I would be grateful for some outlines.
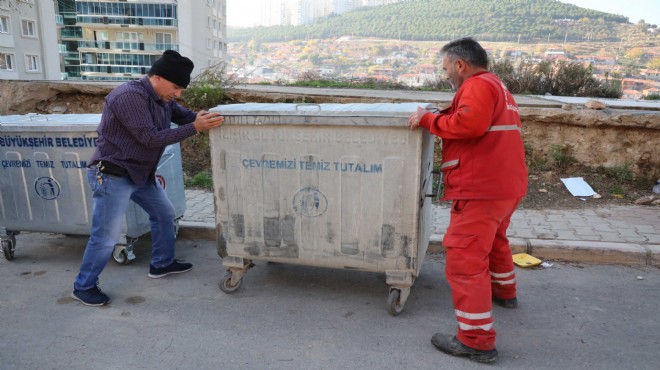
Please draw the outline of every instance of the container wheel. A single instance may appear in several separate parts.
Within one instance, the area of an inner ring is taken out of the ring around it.
[[[114,250],[112,254],[115,261],[120,264],[128,264],[129,259],[128,256],[125,246],[121,245],[115,245]]]
[[[388,306],[388,311],[391,315],[396,316],[403,311],[403,305],[400,300],[400,295],[401,293],[399,289],[391,289],[387,302]]]
[[[219,284],[219,287],[223,292],[228,293],[232,293],[239,289],[242,284],[242,277],[235,285],[231,285],[231,282],[232,272],[227,272],[222,278]]]
[[[5,259],[9,261],[14,259],[14,250],[15,242],[12,242],[12,240],[2,240],[1,242],[3,253],[5,257]]]

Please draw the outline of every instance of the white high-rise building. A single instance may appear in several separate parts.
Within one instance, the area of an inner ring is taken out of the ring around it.
[[[352,10],[356,8],[356,4],[361,4],[361,0],[334,0],[334,13],[339,14],[341,14]]]
[[[292,12],[291,10],[292,15],[291,20],[292,25],[310,24],[317,18],[319,13],[318,8],[318,2],[314,0],[294,0],[291,4]]]

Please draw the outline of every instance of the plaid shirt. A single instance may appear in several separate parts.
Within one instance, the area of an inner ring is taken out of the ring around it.
[[[102,160],[111,162],[126,169],[133,182],[139,185],[144,185],[154,175],[161,155],[167,145],[177,143],[188,137],[195,135],[197,131],[191,123],[197,118],[195,113],[173,101],[165,102],[160,99],[146,76],[139,80],[127,82],[116,88],[106,97],[100,124],[97,129],[98,135],[97,148],[89,164],[93,165]],[[171,122],[175,123],[180,126],[172,129]]]

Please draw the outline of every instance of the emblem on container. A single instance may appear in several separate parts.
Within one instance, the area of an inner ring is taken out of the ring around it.
[[[326,197],[322,192],[315,188],[307,187],[300,190],[294,195],[292,203],[295,212],[300,215],[310,217],[316,217],[321,215],[326,211],[328,203]]]
[[[165,178],[161,175],[156,175],[155,177],[156,179],[160,184],[163,189],[164,190],[165,190],[167,185],[166,182]]]
[[[38,196],[42,198],[47,200],[51,200],[55,199],[59,196],[60,192],[60,186],[58,182],[54,179],[49,177],[39,177],[35,182],[35,190]]]

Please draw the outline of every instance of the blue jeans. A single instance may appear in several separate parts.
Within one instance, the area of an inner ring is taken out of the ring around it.
[[[84,253],[80,271],[75,280],[74,288],[78,290],[84,290],[94,287],[112,254],[115,245],[119,240],[129,200],[132,200],[147,212],[151,225],[152,251],[151,265],[158,268],[167,266],[173,262],[174,256],[175,226],[174,227],[175,209],[158,181],[139,186],[132,181],[129,176],[119,177],[104,174],[100,174],[103,180],[101,184],[98,183],[96,168],[90,168],[87,175],[90,186],[93,192],[93,214],[89,240]]]

